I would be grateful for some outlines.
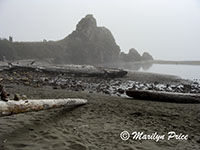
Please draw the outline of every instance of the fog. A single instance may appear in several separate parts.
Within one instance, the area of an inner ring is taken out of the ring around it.
[[[136,48],[141,53],[146,51],[152,54],[155,59],[174,60],[200,60],[200,1],[196,0],[99,0],[97,1],[91,0],[24,0],[0,0],[0,38],[7,38],[11,35],[14,39],[14,41],[42,41],[43,39],[52,40],[58,40],[64,38],[74,30],[79,20],[87,14],[93,14],[97,20],[98,26],[104,26],[111,30],[117,43],[120,47],[122,51],[128,52],[129,48]]]

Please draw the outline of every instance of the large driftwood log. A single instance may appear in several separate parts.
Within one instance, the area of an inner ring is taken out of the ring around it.
[[[200,103],[200,94],[183,93],[178,93],[166,92],[160,91],[144,90],[127,90],[126,93],[129,97],[132,97],[138,99],[148,100],[157,101],[166,102],[183,103]]]
[[[14,114],[22,113],[32,111],[37,111],[44,110],[48,109],[57,108],[68,106],[74,106],[83,105],[87,103],[87,100],[83,99],[40,99],[38,100],[25,100],[15,101],[11,100],[7,102],[1,101],[0,102],[0,117],[2,116],[6,116]]]
[[[12,66],[0,66],[0,71],[6,70],[11,71],[21,71],[19,70],[26,71],[37,71],[49,73],[54,73],[61,74],[59,73],[71,75],[79,77],[101,77],[116,78],[125,76],[128,72],[124,70],[121,69],[111,68],[97,67],[89,65],[65,65],[61,66],[51,65],[39,65],[35,66],[23,65],[24,64],[19,65],[14,63],[13,64]]]

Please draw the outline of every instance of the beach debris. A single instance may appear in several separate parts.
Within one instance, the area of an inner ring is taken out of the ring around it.
[[[7,141],[7,139],[5,139],[4,138],[3,143],[6,143]]]
[[[102,93],[114,96],[127,97],[124,91],[128,89],[139,90],[143,90],[164,91],[168,92],[189,93],[200,93],[200,83],[191,81],[186,84],[180,83],[160,83],[156,81],[154,82],[137,81],[129,80],[124,80],[120,78],[115,78],[118,77],[125,76],[127,72],[123,70],[117,69],[113,69],[100,67],[96,67],[89,65],[76,65],[50,66],[46,65],[42,66],[38,65],[27,66],[23,65],[17,65],[14,62],[14,66],[11,68],[4,69],[0,77],[3,81],[1,83],[5,83],[11,84],[15,83],[19,85],[21,84],[27,86],[37,88],[41,88],[46,86],[50,86],[54,89],[63,89],[71,91],[86,91],[90,93]]]
[[[11,68],[14,66],[12,62],[6,62],[8,63],[8,67]]]
[[[21,95],[17,93],[14,95],[14,99],[12,99],[16,101],[23,100],[27,100],[27,96],[25,95]]]
[[[23,95],[21,96],[22,100],[27,100],[27,96],[25,95]]]
[[[16,93],[14,96],[14,100],[17,101],[19,101],[21,98],[20,94]]]
[[[117,90],[119,92],[117,93],[124,94],[125,90],[124,90],[120,88]]]
[[[31,65],[33,65],[37,62],[34,61],[33,60],[30,64]]]
[[[1,84],[0,85],[0,93],[1,99],[2,101],[6,101],[6,103],[9,99],[9,97],[10,93],[9,95]]]
[[[126,93],[129,97],[132,97],[137,99],[148,100],[157,101],[166,102],[183,103],[200,103],[200,94],[184,93],[176,93],[161,91],[144,90],[127,90]]]
[[[0,117],[2,116],[6,116],[15,114],[28,112],[33,111],[37,111],[49,109],[58,108],[69,106],[77,106],[84,105],[88,102],[87,101],[86,99],[78,99],[72,98],[69,98],[65,99],[29,99],[25,101],[23,100],[16,101],[12,100],[7,101],[9,102],[0,101]]]
[[[34,61],[30,63],[31,65],[19,65],[9,62],[8,63],[8,68],[6,68],[6,70],[11,71],[21,70],[22,71],[34,71],[46,73],[51,73],[66,74],[73,76],[86,77],[97,77],[112,78],[116,78],[125,76],[128,72],[124,70],[121,69],[111,68],[97,67],[89,65],[65,65],[61,66],[57,65],[53,65],[49,66],[50,65],[44,65],[40,66],[39,63],[37,66],[32,64],[34,64],[36,62]]]

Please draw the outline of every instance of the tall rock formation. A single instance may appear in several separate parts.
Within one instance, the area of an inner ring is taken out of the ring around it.
[[[69,57],[65,57],[70,59],[69,61],[76,64],[76,63],[81,64],[85,63],[88,64],[92,64],[105,63],[117,61],[119,58],[120,49],[118,45],[116,43],[114,38],[112,34],[107,28],[103,27],[98,27],[97,24],[96,19],[92,16],[94,15],[87,15],[82,19],[80,21],[76,26],[76,30],[74,31],[68,36],[64,39],[59,42],[65,47],[65,54]],[[68,61],[67,59],[66,62]]]
[[[58,41],[49,41],[43,40],[43,42],[14,42],[6,40],[0,40],[0,60],[3,60],[5,58],[9,60],[30,59],[37,59],[42,60],[46,58],[53,58],[55,61],[55,63],[60,63],[81,64],[92,64],[115,63],[120,60],[123,62],[131,62],[145,60],[151,60],[153,59],[151,55],[147,53],[143,53],[142,58],[139,53],[134,49],[130,49],[128,54],[121,52],[120,54],[120,47],[116,43],[114,38],[110,30],[104,27],[98,27],[96,20],[92,15],[87,15],[83,18],[82,18],[76,26],[76,29],[69,35],[63,39]]]
[[[86,15],[77,25],[75,30],[68,36],[62,40],[58,41],[30,42],[10,42],[6,40],[0,40],[0,60],[3,60],[3,55],[10,60],[23,59],[35,59],[54,58],[56,63],[62,63],[85,64],[97,64],[113,62],[118,61],[119,57],[120,49],[116,43],[114,38],[111,32],[107,28],[103,27],[98,27],[96,20],[92,15]]]

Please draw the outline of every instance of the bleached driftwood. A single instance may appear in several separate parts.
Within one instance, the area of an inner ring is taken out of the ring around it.
[[[184,93],[178,93],[166,92],[160,91],[144,90],[127,90],[126,93],[129,97],[132,97],[138,99],[148,100],[157,101],[167,102],[184,103],[200,103],[200,94]]]
[[[89,65],[56,65],[50,64],[52,65],[47,64],[41,65],[38,64],[37,66],[33,65],[26,65],[22,63],[21,65],[15,63],[14,62],[12,66],[0,66],[0,71],[6,70],[11,71],[21,71],[19,70],[26,71],[37,71],[49,73],[56,73],[61,74],[59,73],[71,75],[79,77],[105,77],[114,78],[121,77],[125,76],[128,72],[124,70],[121,69],[111,68],[97,67]]]
[[[83,99],[41,99],[35,100],[31,99],[33,100],[23,100],[17,101],[9,100],[8,102],[0,101],[0,117],[2,116],[6,116],[14,114],[22,113],[32,111],[38,111],[47,109],[58,108],[68,106],[74,106],[83,105],[87,103],[87,100]]]

